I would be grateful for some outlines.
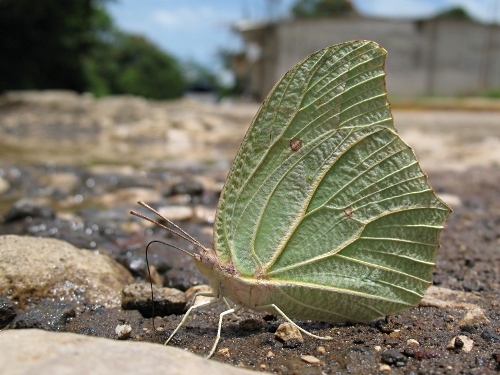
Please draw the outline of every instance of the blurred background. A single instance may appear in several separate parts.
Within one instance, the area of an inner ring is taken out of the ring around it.
[[[130,0],[0,0],[0,91],[62,89],[91,93],[97,97],[115,94],[130,94],[156,99],[173,99],[187,94],[243,97],[261,101],[280,77],[292,66],[310,53],[333,44],[355,39],[375,40],[390,52],[387,63],[389,93],[394,97],[449,96],[500,96],[500,0],[229,0],[150,0],[146,1]]]

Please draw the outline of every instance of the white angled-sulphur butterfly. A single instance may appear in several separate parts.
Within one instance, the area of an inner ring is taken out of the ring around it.
[[[444,222],[452,210],[433,193],[412,150],[397,134],[386,93],[384,64],[387,51],[372,41],[351,41],[318,51],[289,70],[272,90],[258,112],[244,139],[230,171],[219,201],[214,227],[214,249],[207,248],[176,226],[181,233],[176,233],[201,248],[201,254],[192,255],[199,270],[209,277],[213,300],[191,307],[169,339],[175,334],[193,309],[221,300],[234,302],[234,306],[221,314],[216,341],[209,355],[213,354],[219,340],[223,316],[244,307],[279,314],[291,322],[289,318],[336,322],[363,322],[416,306],[431,283],[434,260]]]

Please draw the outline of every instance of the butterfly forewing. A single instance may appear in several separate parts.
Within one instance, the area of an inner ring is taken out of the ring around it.
[[[230,172],[221,196],[215,224],[215,248],[222,263],[231,262],[242,277],[262,277],[281,285],[277,294],[287,315],[299,317],[297,303],[311,291],[321,294],[321,298],[314,298],[304,306],[300,317],[323,320],[366,320],[415,305],[428,287],[442,224],[449,214],[449,208],[435,196],[417,162],[414,153],[399,137],[395,131],[385,89],[384,63],[386,52],[372,41],[354,41],[330,47],[312,55],[291,69],[273,89],[264,103],[247,133]],[[329,316],[321,316],[326,304]],[[360,307],[349,310],[347,305]]]

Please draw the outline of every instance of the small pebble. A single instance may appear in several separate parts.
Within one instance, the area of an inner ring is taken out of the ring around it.
[[[379,345],[376,345],[374,348],[375,351],[381,351],[382,349],[383,348]]]
[[[383,352],[381,358],[382,362],[389,365],[393,365],[397,367],[401,367],[405,365],[407,361],[407,357],[398,351],[393,349],[388,349]]]
[[[230,357],[230,353],[229,348],[222,348],[217,351],[217,353],[218,355],[228,358]]]
[[[318,346],[320,347],[317,347],[316,351],[319,355],[323,355],[326,354],[326,349],[322,346]]]
[[[303,355],[302,357],[301,355],[301,360],[307,363],[312,364],[319,364],[321,363],[320,359],[317,358],[311,355]]]
[[[120,339],[125,339],[130,337],[131,336],[132,328],[131,326],[127,324],[122,324],[124,325],[117,325],[115,329],[115,333],[117,334],[119,340]]]
[[[301,342],[305,341],[304,340],[300,331],[296,326],[288,322],[280,324],[274,335],[279,339],[285,342],[289,341],[294,340]]]
[[[408,346],[409,345],[419,346],[420,344],[417,340],[413,339],[408,339],[407,342]]]
[[[480,308],[476,308],[469,311],[467,313],[460,321],[459,324],[460,327],[467,326],[471,326],[475,324],[481,323],[485,323],[489,322],[489,320],[484,314]]]
[[[451,339],[446,348],[449,350],[460,350],[466,352],[470,352],[472,349],[474,345],[474,341],[466,336],[460,335],[461,336],[456,336]]]
[[[265,370],[266,369],[266,365],[264,364],[260,364],[259,368],[262,370]]]
[[[379,371],[389,373],[387,372],[391,372],[391,368],[390,366],[386,364],[382,364],[379,368]]]
[[[266,355],[267,358],[272,358],[276,355],[271,351],[268,351]]]

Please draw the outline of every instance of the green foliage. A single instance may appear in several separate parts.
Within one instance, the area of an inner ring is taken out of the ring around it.
[[[0,47],[2,54],[0,61],[0,69],[2,76],[0,83],[0,92],[6,90],[21,89],[65,88],[80,91],[85,89],[86,83],[81,58],[90,48],[91,38],[89,32],[92,18],[101,3],[101,0],[39,0],[35,1],[23,0],[0,0]]]
[[[497,89],[492,89],[482,94],[483,97],[498,99],[500,99],[500,88],[495,88]]]
[[[98,96],[113,94],[127,94],[140,95],[157,99],[167,99],[181,96],[184,89],[184,79],[175,59],[162,51],[143,37],[124,33],[115,29],[111,18],[104,8],[104,3],[109,0],[0,0],[0,48],[2,55],[0,62],[0,92],[8,90],[39,89],[68,89],[81,92],[89,91]]]
[[[353,12],[354,8],[349,0],[297,0],[291,9],[292,15],[296,18],[315,18],[337,16],[345,15]]]
[[[473,19],[465,9],[461,7],[452,7],[440,13],[435,18],[442,19],[464,20],[470,21],[473,21]]]
[[[89,86],[89,90],[98,96],[110,94],[132,94],[157,99],[169,99],[181,96],[184,90],[185,82],[181,71],[175,59],[160,50],[150,42],[141,36],[115,31],[96,44],[85,64]]]

